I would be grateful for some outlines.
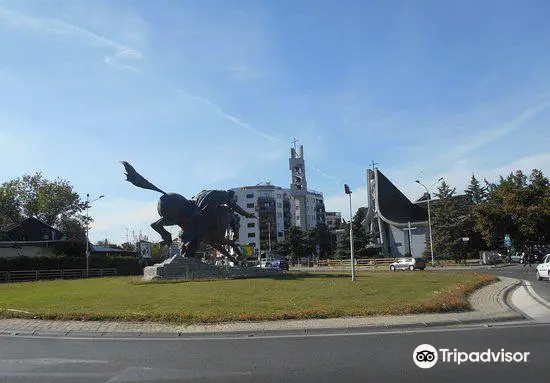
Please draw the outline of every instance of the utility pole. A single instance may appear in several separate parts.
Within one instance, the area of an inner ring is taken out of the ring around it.
[[[349,195],[349,200],[350,218],[349,222],[350,228],[350,241],[351,269],[352,281],[355,281],[355,263],[354,256],[353,235],[353,223],[352,202],[351,195],[352,193],[348,185],[346,184],[344,185],[345,193]]]
[[[424,187],[427,193],[428,199],[427,208],[428,206],[428,218],[429,230],[430,244],[430,248],[432,267],[434,267],[434,262],[433,241],[432,232],[431,217],[430,204],[431,198],[430,189],[443,179],[443,177],[441,177],[431,185],[430,188],[427,187],[418,180],[414,181]]]

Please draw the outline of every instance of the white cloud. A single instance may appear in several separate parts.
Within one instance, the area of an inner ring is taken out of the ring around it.
[[[103,61],[104,63],[113,67],[128,70],[134,72],[140,72],[140,69],[130,65],[124,64],[116,60],[117,59],[113,56],[106,56]]]
[[[253,127],[246,122],[240,119],[225,112],[221,107],[202,97],[198,96],[192,95],[183,90],[179,88],[175,88],[174,91],[180,95],[199,102],[210,107],[221,117],[229,121],[235,125],[250,131],[267,139],[272,140],[280,140],[278,137],[272,136],[258,129]]]
[[[230,70],[234,77],[240,80],[246,81],[257,80],[263,77],[263,73],[255,68],[254,68],[247,64],[240,64],[232,67]]]
[[[16,12],[1,6],[0,7],[0,22],[15,28],[19,28],[62,37],[71,38],[93,46],[105,48],[112,52],[104,58],[104,62],[111,65],[116,60],[134,60],[142,58],[142,53],[136,49],[95,33],[83,27],[69,23],[60,19],[36,17],[28,14]],[[134,68],[129,66],[127,69],[133,70]]]
[[[475,132],[475,131],[469,133],[470,141],[464,144],[456,146],[452,153],[456,156],[460,156],[468,153],[478,148],[482,147],[503,137],[521,128],[526,123],[550,107],[550,102],[543,102],[526,109],[512,120],[504,124],[500,127],[496,129]]]

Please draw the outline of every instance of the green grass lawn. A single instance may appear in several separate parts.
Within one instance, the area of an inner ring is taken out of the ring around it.
[[[142,283],[138,277],[117,277],[97,279],[61,281],[45,281],[7,284],[0,284],[0,317],[30,317],[46,319],[122,320],[140,321],[145,320],[185,323],[211,323],[227,321],[262,320],[301,318],[323,318],[343,316],[403,314],[412,313],[461,311],[469,309],[467,297],[470,292],[495,280],[492,276],[468,273],[408,272],[359,272],[356,282],[351,281],[349,274],[337,273],[290,273],[283,277],[207,281],[191,281],[174,283]]]

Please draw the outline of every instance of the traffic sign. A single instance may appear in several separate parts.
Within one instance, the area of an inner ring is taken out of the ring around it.
[[[511,247],[511,239],[509,234],[506,234],[504,238],[504,242],[506,247]]]

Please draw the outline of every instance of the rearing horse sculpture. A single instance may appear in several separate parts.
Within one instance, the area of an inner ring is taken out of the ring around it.
[[[161,218],[150,226],[162,236],[161,246],[170,246],[172,242],[172,236],[164,227],[176,225],[182,229],[182,244],[181,256],[193,258],[201,242],[208,244],[237,264],[239,261],[232,256],[223,246],[229,245],[233,248],[239,259],[243,256],[234,241],[226,238],[226,229],[231,226],[235,230],[238,226],[237,218],[228,206],[223,205],[214,207],[203,211],[198,208],[196,202],[176,193],[167,193],[150,182],[142,176],[127,161],[121,161],[126,171],[127,181],[138,187],[162,193],[157,205],[157,210]]]

